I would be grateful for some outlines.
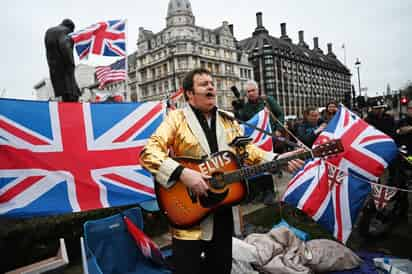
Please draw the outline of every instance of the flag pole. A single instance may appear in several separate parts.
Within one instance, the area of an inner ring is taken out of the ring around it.
[[[347,62],[346,61],[346,48],[345,44],[342,44],[342,48],[344,53],[344,64],[346,67]]]
[[[128,75],[128,52],[127,48],[128,42],[127,44],[128,32],[128,22],[126,18],[125,21],[125,56],[125,71],[126,75],[125,80],[125,89],[126,97],[129,96],[130,98],[128,83],[129,76]]]

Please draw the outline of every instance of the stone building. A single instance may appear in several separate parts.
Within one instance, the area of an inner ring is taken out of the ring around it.
[[[283,108],[285,115],[301,115],[304,109],[309,106],[318,107],[324,106],[329,100],[334,99],[343,102],[345,94],[350,94],[351,89],[351,85],[350,81],[351,75],[350,71],[339,61],[333,52],[331,43],[327,44],[327,51],[325,54],[320,47],[318,37],[313,38],[314,45],[311,49],[304,39],[304,32],[299,30],[299,41],[295,44],[287,34],[286,29],[286,23],[281,23],[281,34],[280,38],[273,37],[263,25],[262,18],[262,12],[256,12],[257,26],[251,37],[243,40],[239,41],[239,46],[249,54],[249,61],[253,64],[254,78],[259,84],[259,88],[263,94],[272,95],[275,97]]]
[[[164,99],[172,92],[180,87],[185,73],[196,67],[203,67],[209,69],[213,76],[218,93],[217,104],[223,108],[230,109],[233,98],[230,86],[242,87],[247,80],[253,78],[252,67],[249,63],[247,54],[237,48],[232,26],[225,21],[217,29],[209,29],[195,25],[195,20],[189,0],[169,0],[166,21],[166,27],[157,34],[140,26],[138,35],[136,61],[136,81],[132,85],[137,84],[137,96],[139,101]]]

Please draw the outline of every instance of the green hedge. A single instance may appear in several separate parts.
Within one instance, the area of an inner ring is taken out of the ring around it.
[[[27,219],[0,219],[0,251],[2,255],[0,262],[0,273],[33,263],[49,257],[55,256],[59,245],[59,239],[64,237],[69,258],[71,263],[78,263],[80,259],[80,244],[79,240],[83,233],[83,224],[88,220],[92,220],[102,218],[113,215],[133,206],[111,208],[71,214],[47,217],[39,217]],[[145,232],[150,236],[158,235],[167,231],[167,220],[159,213],[144,213]]]

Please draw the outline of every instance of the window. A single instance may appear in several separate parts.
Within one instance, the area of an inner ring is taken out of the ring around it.
[[[272,78],[274,78],[275,74],[274,75],[274,71],[266,71],[265,73],[265,77]]]
[[[273,57],[271,56],[265,56],[264,59],[264,64],[268,65],[269,64],[273,64]]]
[[[169,89],[169,82],[167,79],[164,83],[164,90],[167,92]]]
[[[142,81],[146,81],[147,79],[147,71],[146,70],[142,70],[141,73],[141,79]]]

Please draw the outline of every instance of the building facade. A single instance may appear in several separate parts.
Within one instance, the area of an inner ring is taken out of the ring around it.
[[[333,52],[331,43],[327,44],[327,53],[325,54],[319,46],[318,38],[314,37],[314,45],[311,50],[304,39],[304,32],[299,30],[299,40],[297,44],[293,43],[291,38],[288,37],[285,23],[281,23],[281,34],[280,38],[272,37],[263,25],[262,18],[262,12],[256,13],[257,26],[251,37],[243,40],[239,41],[239,47],[248,53],[249,59],[253,66],[254,76],[259,85],[260,91],[264,94],[274,96],[283,108],[285,115],[296,115],[301,116],[305,108],[310,107],[324,107],[329,100],[334,99],[340,102],[344,101],[345,95],[350,94],[351,90],[351,73],[337,58]]]
[[[249,63],[247,54],[236,47],[236,43],[233,33],[233,26],[224,21],[220,27],[213,29],[209,29],[201,27],[195,25],[195,18],[192,12],[191,3],[187,0],[170,0],[166,20],[166,28],[157,33],[145,29],[141,27],[138,35],[136,61],[136,80],[132,84],[129,79],[129,85],[136,85],[138,101],[157,100],[165,98],[180,87],[185,74],[190,70],[197,67],[207,68],[212,74],[218,93],[217,103],[219,107],[230,109],[233,95],[229,87],[233,86],[242,87],[247,80],[253,78],[252,67]]]

